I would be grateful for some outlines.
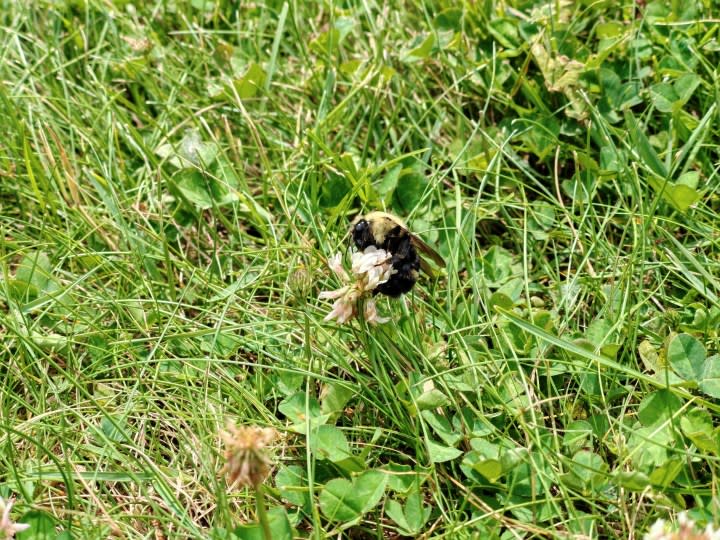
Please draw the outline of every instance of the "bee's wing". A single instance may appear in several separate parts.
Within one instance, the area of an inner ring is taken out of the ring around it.
[[[427,256],[435,262],[438,266],[443,267],[447,266],[444,259],[432,248],[417,236],[413,234],[412,237],[412,242],[415,248],[419,250],[423,254]],[[423,261],[421,256],[421,269],[429,275],[433,275],[428,264]]]
[[[419,262],[421,271],[430,278],[434,278],[438,276],[438,271],[431,266],[424,258],[420,257]]]

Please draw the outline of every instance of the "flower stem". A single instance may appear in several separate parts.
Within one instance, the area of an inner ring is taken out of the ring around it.
[[[267,513],[264,492],[264,485],[261,483],[256,486],[256,508],[259,521],[263,530],[263,533],[265,540],[272,540],[271,531]]]

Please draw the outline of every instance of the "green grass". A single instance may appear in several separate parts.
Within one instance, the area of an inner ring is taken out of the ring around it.
[[[260,538],[236,527],[257,522],[254,492],[226,486],[220,432],[228,422],[274,427],[281,433],[266,494],[277,532],[287,516],[296,537],[394,538],[398,535],[446,538],[639,538],[658,518],[673,519],[684,509],[699,523],[719,523],[720,437],[720,250],[717,112],[719,49],[713,2],[388,2],[265,2],[44,0],[0,3],[0,118],[5,132],[0,149],[0,497],[17,497],[12,518],[34,524],[21,538],[33,538],[44,525],[73,538]],[[326,261],[347,246],[348,221],[359,211],[384,208],[404,217],[448,262],[442,277],[423,280],[403,301],[379,300],[379,309],[393,321],[377,327],[322,322],[331,305],[317,296],[340,285]]]

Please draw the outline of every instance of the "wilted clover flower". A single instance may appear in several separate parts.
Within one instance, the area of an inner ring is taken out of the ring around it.
[[[720,529],[714,529],[712,525],[708,524],[704,530],[698,530],[694,521],[689,518],[686,512],[681,512],[678,516],[678,526],[677,530],[672,530],[668,523],[662,519],[658,519],[644,536],[644,540],[720,540]]]
[[[226,463],[219,473],[227,475],[231,488],[238,486],[256,488],[263,483],[270,471],[271,462],[267,452],[268,445],[276,439],[278,435],[277,431],[271,428],[262,428],[255,426],[245,426],[237,427],[230,422],[226,431],[221,432],[221,437],[226,445],[225,454]]]
[[[336,291],[324,291],[320,293],[319,299],[336,299],[332,309],[324,319],[326,321],[336,319],[341,325],[357,316],[359,310],[358,306],[364,299],[364,319],[373,324],[386,322],[390,319],[378,316],[376,305],[372,297],[373,291],[380,285],[386,282],[395,271],[392,267],[392,254],[374,246],[369,246],[362,252],[354,252],[351,260],[351,277],[345,270],[342,265],[341,253],[338,253],[329,260],[329,266],[346,285]]]
[[[12,539],[17,532],[23,531],[29,528],[30,524],[15,523],[10,518],[10,512],[14,503],[13,499],[6,501],[0,496],[0,510],[1,514],[0,523],[0,539]]]

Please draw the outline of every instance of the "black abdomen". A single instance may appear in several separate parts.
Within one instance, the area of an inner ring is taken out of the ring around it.
[[[392,254],[391,264],[395,272],[386,282],[378,286],[374,292],[393,297],[397,297],[411,290],[416,282],[420,265],[419,257],[412,243],[411,235],[403,228],[399,226],[395,226],[386,233],[382,243],[377,243],[372,233],[370,225],[366,220],[360,220],[355,226],[352,232],[354,241],[359,250],[363,250],[372,245],[385,250]]]

